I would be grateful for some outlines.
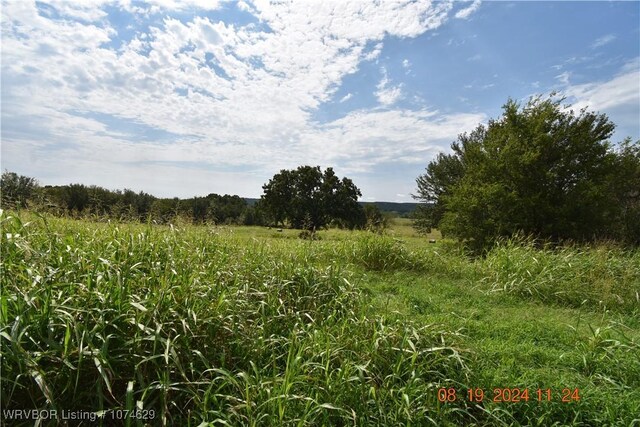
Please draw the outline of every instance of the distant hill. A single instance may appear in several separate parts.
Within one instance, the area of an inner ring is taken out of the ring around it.
[[[362,205],[375,205],[383,212],[400,216],[407,216],[414,211],[417,207],[419,203],[411,203],[407,202],[403,203],[389,202],[358,202]],[[249,206],[253,206],[260,199],[254,198],[244,198]]]
[[[399,216],[407,216],[413,212],[417,207],[419,203],[414,203],[406,202],[402,203],[392,202],[359,202],[362,206],[372,204],[378,207],[381,211],[386,213],[395,214]]]

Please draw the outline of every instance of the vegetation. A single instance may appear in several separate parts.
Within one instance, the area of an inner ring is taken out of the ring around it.
[[[244,199],[236,195],[220,195],[213,193],[203,197],[195,197],[187,199],[171,198],[158,198],[144,192],[137,193],[129,189],[113,191],[96,186],[86,186],[82,184],[73,184],[61,186],[41,186],[36,179],[19,175],[13,172],[4,171],[0,185],[2,192],[2,206],[7,207],[27,208],[59,215],[69,215],[76,217],[111,219],[122,221],[149,221],[160,224],[166,224],[182,221],[196,224],[201,223],[248,225],[263,224],[262,215],[258,207],[249,206]]]
[[[358,201],[365,209],[367,205],[374,205],[378,210],[391,217],[402,218],[411,218],[413,213],[420,204],[413,202],[382,202],[380,201],[372,202]],[[253,206],[257,204],[260,199],[250,198],[245,198],[249,206]]]
[[[3,409],[93,410],[105,426],[114,424],[115,410],[131,410],[140,418],[118,421],[130,425],[497,425],[632,425],[640,412],[640,253],[604,247],[551,250],[506,241],[489,252],[486,258],[467,258],[456,243],[444,241],[434,245],[415,235],[404,222],[395,222],[385,236],[361,231],[327,230],[319,241],[301,241],[293,229],[279,233],[260,227],[178,226],[94,222],[20,212],[2,213],[0,325]],[[494,402],[496,388],[528,389],[528,402]],[[449,390],[456,390],[455,401],[440,402],[439,396],[453,396]],[[561,401],[564,389],[570,389],[566,403]]]
[[[186,199],[172,198],[157,198],[144,192],[137,193],[131,190],[112,191],[96,186],[73,184],[62,186],[41,186],[35,178],[19,175],[13,172],[5,171],[0,182],[2,193],[2,207],[25,208],[65,216],[148,222],[163,224],[185,222],[194,224],[259,225],[289,225],[295,228],[313,231],[330,224],[350,228],[363,228],[379,232],[388,226],[388,217],[374,204],[357,204],[357,197],[361,194],[350,179],[344,178],[340,181],[329,167],[322,175],[319,168],[301,167],[294,171],[283,171],[264,186],[265,194],[261,200],[251,199],[252,203],[236,195],[220,195],[213,193],[206,196]],[[385,204],[394,209],[396,204]]]
[[[509,237],[519,233],[557,242],[569,240],[582,242],[605,238],[636,244],[640,241],[640,142],[625,141],[616,152],[608,141],[615,127],[605,115],[582,111],[577,114],[562,107],[559,100],[533,98],[523,107],[511,100],[506,103],[502,117],[459,137],[452,145],[453,153],[440,155],[427,166],[426,173],[417,179],[417,198],[425,203],[420,212],[418,226],[424,229],[436,227],[446,234],[464,240],[476,249],[488,250],[499,238]]]
[[[488,274],[484,280],[491,284],[491,291],[513,293],[529,299],[579,308],[584,307],[605,311],[623,311],[632,312],[640,308],[640,254],[639,250],[625,251],[613,246],[602,245],[590,248],[586,247],[567,247],[551,249],[536,249],[533,241],[510,240],[499,245],[489,252],[485,260]]]
[[[89,411],[103,425],[490,425],[634,425],[640,423],[640,142],[625,141],[614,150],[608,143],[614,125],[603,115],[567,112],[557,101],[535,98],[523,108],[511,100],[504,107],[503,117],[458,138],[451,154],[440,154],[417,180],[421,206],[416,224],[429,239],[417,235],[409,219],[386,217],[375,204],[358,205],[359,190],[349,178],[339,179],[331,168],[303,166],[276,174],[265,186],[262,199],[251,207],[240,197],[214,194],[188,199],[159,199],[145,193],[112,191],[78,184],[42,188],[34,179],[7,172],[2,175],[2,203],[15,211],[0,211],[0,317],[2,421],[20,424],[11,410]],[[299,230],[232,226],[228,224],[285,224]],[[468,257],[468,245],[484,252],[482,257]],[[436,227],[459,241],[443,240]]]
[[[360,191],[349,178],[338,179],[332,168],[327,168],[323,173],[320,167],[301,166],[294,170],[282,170],[263,186],[264,193],[261,199],[261,206],[276,224],[282,224],[286,222],[294,228],[314,231],[332,223],[344,227],[353,228],[365,225],[367,219],[362,208],[357,201],[361,195]]]
[[[33,178],[19,175],[13,172],[6,171],[2,174],[1,183],[1,194],[2,205],[6,207],[7,206],[26,207],[29,200],[33,198],[39,186],[37,180]]]
[[[370,231],[381,233],[388,228],[389,224],[390,217],[388,214],[386,215],[374,204],[367,204],[362,206],[363,207],[366,224],[365,228]]]

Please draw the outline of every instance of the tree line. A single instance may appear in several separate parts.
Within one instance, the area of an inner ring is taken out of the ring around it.
[[[337,177],[332,168],[328,168],[323,172],[320,167],[301,166],[294,170],[282,170],[263,186],[264,193],[259,201],[252,205],[237,195],[220,195],[212,193],[205,197],[179,198],[159,198],[141,191],[137,193],[129,189],[112,191],[101,187],[76,184],[57,186],[41,186],[36,179],[7,171],[3,172],[0,184],[3,207],[36,209],[59,215],[112,219],[120,221],[149,221],[160,224],[174,223],[178,219],[196,224],[254,225],[288,227],[305,230],[311,233],[330,226],[353,229],[368,229],[379,232],[387,226],[388,220],[377,207],[372,205],[362,206],[357,202],[360,192],[350,179]]]
[[[251,225],[263,222],[257,207],[248,205],[244,199],[236,195],[220,195],[213,193],[206,196],[183,199],[176,198],[158,198],[142,191],[138,192],[129,189],[112,191],[98,186],[88,186],[81,184],[74,184],[58,186],[40,186],[36,179],[19,175],[13,172],[6,171],[1,175],[2,206],[13,208],[33,208],[60,215],[106,218],[125,221],[151,221],[161,224],[175,222],[178,218],[194,223],[236,224]]]
[[[533,97],[524,106],[510,99],[503,107],[502,116],[461,135],[453,142],[449,153],[441,153],[427,165],[425,173],[416,178],[417,191],[414,197],[421,203],[415,214],[415,225],[421,232],[437,228],[442,234],[462,241],[473,250],[484,251],[501,239],[521,235],[552,243],[589,242],[605,239],[640,246],[640,142],[628,138],[616,146],[609,141],[616,127],[606,115],[583,110],[575,112],[552,95],[548,98]],[[332,168],[322,169],[318,166],[301,166],[296,169],[280,171],[262,187],[263,195],[254,206],[238,196],[210,194],[204,197],[161,199],[143,192],[106,190],[100,187],[79,184],[40,187],[35,179],[8,172],[2,173],[2,205],[25,207],[31,204],[59,213],[75,215],[87,214],[127,220],[151,220],[161,224],[171,222],[179,217],[198,223],[269,225],[302,229],[313,235],[319,229],[333,227],[382,231],[388,221],[375,205],[362,206],[358,201],[361,192],[351,179],[338,177]]]

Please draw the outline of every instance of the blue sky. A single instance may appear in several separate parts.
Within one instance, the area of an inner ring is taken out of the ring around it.
[[[439,151],[447,151],[457,135],[499,116],[508,97],[524,102],[532,96],[556,92],[576,109],[583,108],[606,113],[618,127],[611,142],[640,138],[640,2],[594,2],[368,1],[361,0],[280,2],[275,4],[262,1],[153,0],[29,1],[2,1],[2,131],[1,168],[38,178],[44,184],[81,183],[115,189],[129,188],[167,197],[188,197],[216,192],[259,198],[262,185],[281,169],[307,164],[334,168],[339,175],[351,177],[362,190],[363,200],[410,201],[416,178]]]

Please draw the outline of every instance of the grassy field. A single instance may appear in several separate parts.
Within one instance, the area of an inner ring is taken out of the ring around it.
[[[540,425],[640,425],[640,252],[605,246],[543,251],[530,245],[505,242],[483,258],[468,259],[455,243],[439,240],[434,245],[416,234],[406,220],[397,221],[385,236],[336,230],[322,231],[318,241],[300,240],[296,231],[248,227],[170,226],[101,223],[3,212],[2,217],[0,324],[2,351],[2,422],[8,425],[33,425],[34,421],[16,420],[15,409],[56,409],[58,423],[63,415],[86,418],[67,421],[72,425],[296,425]]]

